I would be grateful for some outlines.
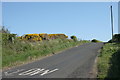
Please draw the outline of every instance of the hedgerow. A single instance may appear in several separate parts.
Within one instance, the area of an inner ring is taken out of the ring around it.
[[[26,34],[22,36],[18,37],[18,39],[23,40],[36,41],[48,40],[52,39],[56,39],[60,38],[65,39],[69,37],[64,34],[48,34],[42,33],[44,34]]]

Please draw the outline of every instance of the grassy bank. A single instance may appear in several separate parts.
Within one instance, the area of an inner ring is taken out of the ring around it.
[[[105,44],[106,45],[102,48],[104,49],[101,49],[101,53],[98,58],[98,65],[97,63],[98,67],[98,78],[120,78],[120,66],[119,61],[120,63],[120,57],[119,59],[120,55],[120,43],[109,43]]]
[[[25,63],[27,61],[32,61],[34,59],[38,58],[42,56],[45,56],[49,54],[53,54],[59,51],[61,51],[74,46],[89,42],[90,41],[77,41],[66,39],[53,39],[55,40],[43,41],[30,42],[28,41],[20,41],[18,40],[13,43],[8,43],[7,45],[3,45],[2,48],[2,59],[3,57],[2,64],[3,68],[5,67],[9,67],[14,66],[18,64]]]

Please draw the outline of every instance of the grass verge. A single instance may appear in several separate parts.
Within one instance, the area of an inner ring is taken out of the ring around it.
[[[119,61],[120,63],[120,57],[119,59],[120,55],[120,43],[107,43],[107,45],[106,43],[102,49],[101,48],[101,53],[98,57],[98,64],[97,62],[98,70],[98,78],[104,78],[102,79],[109,78],[120,78],[120,66]]]
[[[80,45],[84,43],[88,43],[90,41],[84,41],[86,40],[81,41],[77,41],[66,39],[57,39],[53,40],[46,41],[34,42],[30,42],[26,41],[26,42],[24,41],[20,42],[22,41],[17,41],[14,43],[8,43],[7,45],[3,45],[2,48],[2,67],[4,67],[2,68],[15,66],[22,63],[26,63],[26,61],[31,61],[41,57],[41,56],[45,56],[51,54],[53,54],[59,51],[60,51],[73,47],[77,45]]]

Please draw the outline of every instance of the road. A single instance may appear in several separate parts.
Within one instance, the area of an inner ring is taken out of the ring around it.
[[[41,60],[36,61],[31,63],[25,64],[24,65],[13,68],[12,69],[3,71],[2,73],[3,78],[90,78],[90,77],[92,73],[93,66],[96,58],[99,53],[98,51],[103,45],[103,43],[87,43],[80,46],[77,46],[73,48],[66,50],[58,54],[54,54],[53,56],[47,57]]]

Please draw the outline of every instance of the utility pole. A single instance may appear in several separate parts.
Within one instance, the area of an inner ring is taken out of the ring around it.
[[[111,14],[111,23],[112,35],[112,40],[113,38],[113,15],[112,10],[112,6],[110,6]]]

